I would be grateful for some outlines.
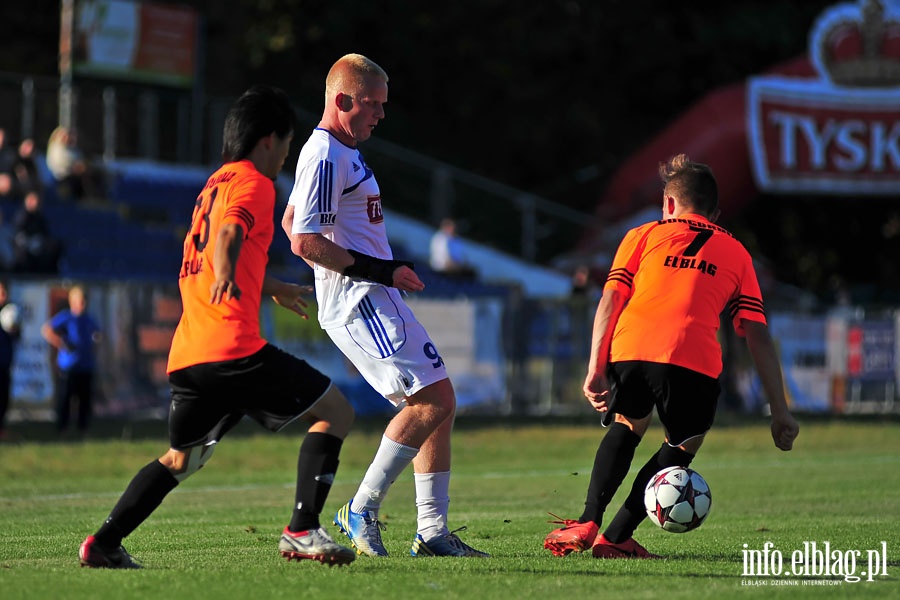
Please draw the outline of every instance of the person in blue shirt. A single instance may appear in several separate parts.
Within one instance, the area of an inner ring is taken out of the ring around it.
[[[56,411],[58,432],[63,435],[68,429],[72,401],[76,399],[78,404],[77,425],[78,431],[83,435],[87,430],[92,412],[92,392],[96,360],[95,346],[100,340],[100,328],[95,318],[87,312],[87,301],[84,288],[80,286],[74,286],[69,291],[68,298],[69,308],[61,310],[43,325],[41,331],[43,336],[57,351],[57,360]]]

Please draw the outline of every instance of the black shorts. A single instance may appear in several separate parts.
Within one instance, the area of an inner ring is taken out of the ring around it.
[[[331,380],[306,362],[268,344],[254,354],[241,359],[195,365],[173,372],[169,376],[171,399],[169,418],[169,432],[170,444],[173,449],[181,450],[218,441],[246,415],[272,431],[277,431],[309,410],[329,389]]]
[[[717,379],[680,366],[642,361],[623,361],[610,364],[608,373],[615,412],[634,419],[646,418],[655,407],[666,432],[668,442],[674,446],[681,445],[689,439],[706,433],[714,422],[721,385]]]

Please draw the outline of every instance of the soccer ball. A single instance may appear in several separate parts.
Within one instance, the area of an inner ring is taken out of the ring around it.
[[[711,503],[711,493],[708,485],[700,474],[690,468],[677,466],[664,469],[653,476],[645,489],[644,502],[647,513],[652,522],[668,532],[679,533],[688,532],[700,526],[709,514]]]

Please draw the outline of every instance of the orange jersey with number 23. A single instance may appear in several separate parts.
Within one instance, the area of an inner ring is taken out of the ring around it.
[[[167,368],[168,373],[193,365],[242,358],[257,352],[266,344],[260,333],[259,316],[262,287],[268,259],[268,250],[274,234],[274,219],[275,189],[272,180],[257,171],[249,160],[225,164],[211,176],[196,201],[190,229],[185,238],[183,260],[179,278],[183,312],[172,341]],[[221,226],[230,223],[240,224],[244,237],[234,279],[241,291],[240,299],[223,300],[220,304],[210,303],[210,289],[216,278],[213,268],[216,239]]]

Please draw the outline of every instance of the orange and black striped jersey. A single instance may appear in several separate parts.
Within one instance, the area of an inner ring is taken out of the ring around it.
[[[727,308],[737,333],[743,336],[742,319],[767,323],[760,290],[749,252],[727,231],[695,213],[649,223],[629,231],[618,248],[604,290],[616,289],[624,293],[628,301],[616,325],[611,346],[610,362],[637,360],[678,365],[717,378],[722,371],[722,352],[717,337],[721,314]]]
[[[243,358],[260,350],[266,343],[260,334],[259,317],[262,287],[268,260],[268,250],[274,234],[275,189],[272,180],[259,172],[249,160],[225,164],[211,176],[196,201],[191,226],[185,238],[183,260],[179,281],[183,312],[173,338],[168,360],[167,373],[198,364]],[[217,305],[210,302],[210,289],[215,280],[213,260],[218,232],[222,226],[231,223],[240,224],[244,236],[234,278],[241,292],[240,299],[224,300]]]

